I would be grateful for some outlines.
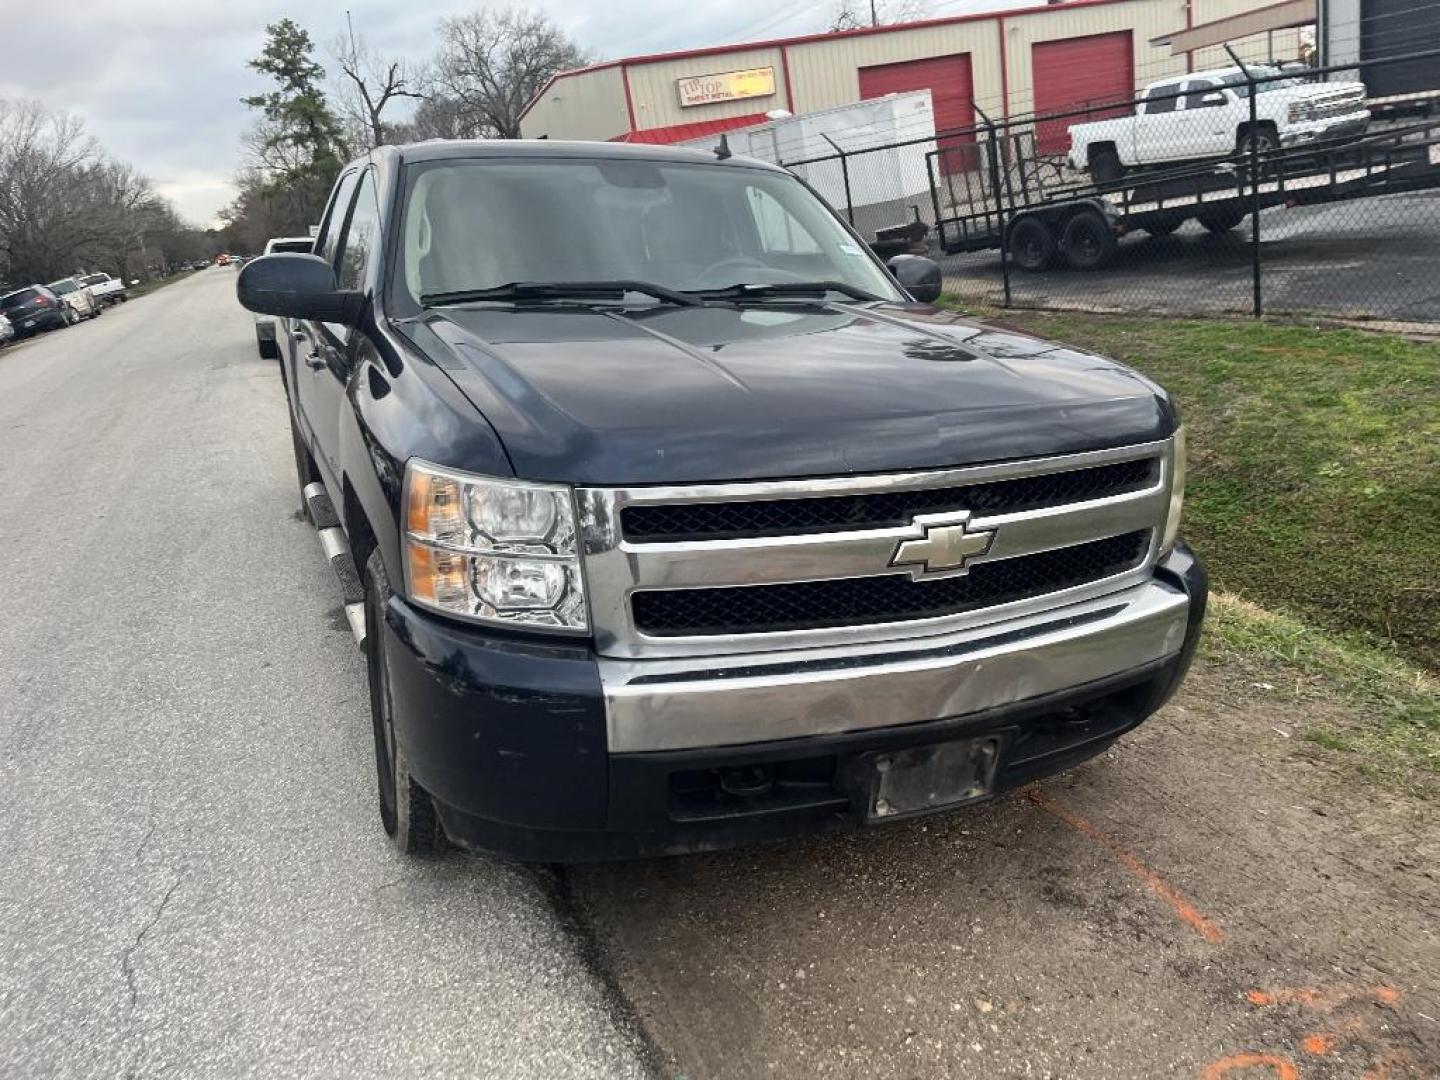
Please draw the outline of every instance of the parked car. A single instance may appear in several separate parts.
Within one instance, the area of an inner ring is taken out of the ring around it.
[[[279,342],[289,331],[289,320],[283,318],[278,320],[262,315],[256,315],[255,324],[258,351],[261,358],[278,359],[282,355]],[[308,237],[281,237],[268,239],[263,253],[267,255],[278,252],[309,253],[313,246],[313,239]]]
[[[227,253],[222,253],[216,256],[215,265],[220,266],[228,266],[231,260],[231,256]]]
[[[22,338],[38,332],[70,326],[80,318],[71,307],[47,287],[37,284],[0,296],[0,310],[12,323],[17,336]]]
[[[75,277],[68,277],[49,283],[49,288],[81,318],[90,319],[97,318],[102,312],[102,305],[92,292]]]
[[[82,276],[79,280],[81,284],[90,289],[93,295],[103,303],[111,305],[128,301],[128,292],[124,281],[111,275],[103,273],[96,273]]]
[[[792,174],[765,163],[693,150],[594,143],[488,141],[383,146],[341,171],[312,254],[267,254],[237,275],[238,298],[253,312],[295,319],[299,336],[284,368],[299,488],[337,575],[368,667],[381,823],[403,852],[422,852],[449,841],[544,861],[692,852],[752,839],[912,817],[980,801],[1095,755],[1158,709],[1181,680],[1195,648],[1206,600],[1205,573],[1178,535],[1185,457],[1178,412],[1162,388],[1117,363],[928,305],[942,287],[936,263],[908,254],[883,265],[847,224]]]
[[[1076,170],[1088,170],[1095,181],[1105,183],[1120,179],[1128,168],[1218,158],[1257,150],[1263,154],[1279,148],[1362,135],[1369,124],[1365,85],[1358,82],[1309,82],[1296,76],[1258,85],[1255,124],[1251,123],[1247,75],[1239,68],[1225,68],[1171,77],[1148,84],[1132,115],[1070,126],[1069,165]],[[1256,79],[1281,74],[1276,68],[1250,66]]]
[[[0,314],[0,344],[5,344],[12,340],[16,337],[16,332],[13,325],[6,315]]]

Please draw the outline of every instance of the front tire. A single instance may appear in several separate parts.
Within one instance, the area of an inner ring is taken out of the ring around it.
[[[1242,157],[1248,159],[1253,150],[1263,157],[1274,152],[1278,146],[1278,138],[1274,129],[1266,125],[1260,125],[1242,133],[1237,142],[1237,153]]]
[[[433,800],[410,776],[403,746],[397,737],[394,721],[394,707],[384,630],[384,609],[392,593],[379,549],[370,554],[365,570],[366,650],[377,773],[378,801],[382,825],[400,853],[415,857],[432,856],[444,850],[445,838]]]

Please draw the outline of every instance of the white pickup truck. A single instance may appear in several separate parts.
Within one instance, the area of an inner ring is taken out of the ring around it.
[[[1185,74],[1152,83],[1145,88],[1134,114],[1070,126],[1069,164],[1078,171],[1087,169],[1095,181],[1105,184],[1120,179],[1128,168],[1209,159],[1250,152],[1252,145],[1262,153],[1284,147],[1363,134],[1369,121],[1365,86],[1360,82],[1314,83],[1294,77],[1259,84],[1256,99],[1256,120],[1252,126],[1246,74],[1238,67]],[[1250,65],[1250,74],[1259,79],[1281,74],[1277,69]]]
[[[90,289],[95,298],[111,305],[124,302],[128,299],[128,295],[125,284],[122,280],[106,273],[93,273],[80,278],[81,283]]]

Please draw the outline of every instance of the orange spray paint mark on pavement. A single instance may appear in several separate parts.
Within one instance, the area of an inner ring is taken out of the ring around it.
[[[1326,1056],[1334,1050],[1337,1042],[1337,1036],[1333,1033],[1322,1032],[1309,1035],[1302,1040],[1301,1045],[1304,1052],[1312,1056]]]
[[[1234,1054],[1210,1063],[1201,1074],[1201,1080],[1220,1080],[1242,1070],[1268,1069],[1277,1080],[1299,1080],[1300,1075],[1296,1066],[1286,1058],[1272,1054],[1247,1052]]]
[[[1060,819],[1077,831],[1100,844],[1137,877],[1155,895],[1169,905],[1179,919],[1210,943],[1219,944],[1224,941],[1224,932],[1218,925],[1199,911],[1174,887],[1157,872],[1143,863],[1139,858],[1113,840],[1090,822],[1056,801],[1043,791],[1031,787],[1023,792],[1027,799]]]
[[[1283,1004],[1295,1004],[1329,1012],[1341,1005],[1359,999],[1369,999],[1379,1006],[1392,1007],[1398,1004],[1402,996],[1401,991],[1385,985],[1355,986],[1296,987],[1269,991],[1255,989],[1247,992],[1245,996],[1249,1003],[1258,1007],[1267,1007]]]

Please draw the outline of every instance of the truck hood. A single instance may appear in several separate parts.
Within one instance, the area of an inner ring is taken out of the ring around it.
[[[937,309],[914,306],[773,303],[695,307],[606,308],[562,305],[457,308],[431,313],[403,329],[447,374],[497,431],[517,476],[535,480],[604,485],[727,481],[922,469],[1082,451],[1164,438],[1174,429],[1175,416],[1162,391],[1137,373],[1108,360]]]

